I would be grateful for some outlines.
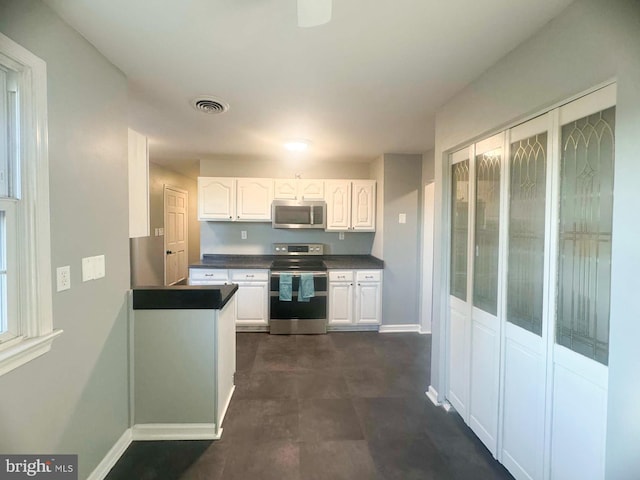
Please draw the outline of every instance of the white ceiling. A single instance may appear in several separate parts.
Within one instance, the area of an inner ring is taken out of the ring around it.
[[[297,27],[295,0],[46,0],[49,5],[129,77],[131,127],[150,137],[151,159],[182,171],[200,158],[218,154],[283,156],[282,142],[291,137],[311,139],[313,146],[305,155],[315,159],[366,161],[385,153],[422,153],[434,146],[434,112],[440,105],[565,8],[572,0],[334,0],[332,22],[305,30]],[[212,94],[229,103],[232,109],[223,115],[204,115],[191,108],[190,101],[201,94]]]

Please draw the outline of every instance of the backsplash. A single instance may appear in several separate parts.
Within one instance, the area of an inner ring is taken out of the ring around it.
[[[326,247],[325,254],[370,254],[375,233],[371,232],[363,233],[344,232],[344,240],[339,240],[339,232],[326,232],[319,230],[273,229],[270,223],[232,222],[201,222],[201,255],[206,254],[272,254],[272,243],[323,243]],[[242,230],[247,231],[247,240],[241,240],[241,234]]]

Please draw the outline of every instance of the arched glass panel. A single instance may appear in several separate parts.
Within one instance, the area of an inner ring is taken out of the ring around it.
[[[556,342],[605,365],[608,361],[612,216],[613,196],[615,106],[562,126],[561,139],[560,208],[559,239],[557,322]]]
[[[451,274],[450,283],[450,294],[464,301],[467,301],[467,260],[468,238],[469,188],[469,159],[464,161],[451,165],[452,193],[451,246],[450,270]]]
[[[544,267],[545,213],[547,147],[547,133],[545,132],[511,144],[510,163],[509,236],[507,286],[507,320],[538,335],[542,334]]]
[[[475,244],[474,283],[473,305],[482,310],[497,316],[499,238],[500,192],[500,166],[502,154],[502,148],[476,156],[476,179]]]

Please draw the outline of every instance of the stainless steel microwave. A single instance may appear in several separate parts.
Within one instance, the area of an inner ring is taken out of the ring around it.
[[[323,201],[301,201],[275,200],[272,204],[272,224],[273,228],[291,229],[326,229],[326,203]]]

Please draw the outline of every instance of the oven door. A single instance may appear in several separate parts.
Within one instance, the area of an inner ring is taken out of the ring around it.
[[[299,302],[298,297],[300,278],[300,273],[288,272],[292,274],[292,301],[283,301],[279,299],[279,290],[280,272],[272,272],[270,283],[270,334],[318,333],[326,333],[327,313],[327,277],[326,272],[314,273],[314,297],[310,298],[308,302]]]

